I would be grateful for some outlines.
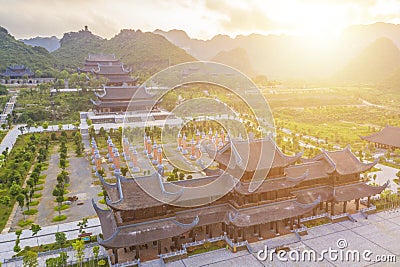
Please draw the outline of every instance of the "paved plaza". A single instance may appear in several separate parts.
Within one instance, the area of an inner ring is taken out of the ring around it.
[[[324,225],[312,228],[308,230],[308,235],[302,236],[300,241],[294,234],[292,234],[250,244],[253,254],[245,250],[235,253],[222,249],[189,257],[185,259],[165,264],[169,267],[226,266],[234,267],[249,266],[360,266],[399,266],[400,257],[400,208],[394,211],[384,212],[370,215],[367,220],[360,214],[353,215],[358,222],[345,221],[337,223]],[[339,239],[345,239],[347,243],[347,247],[342,251],[357,250],[361,252],[361,258],[364,251],[369,250],[373,253],[369,258],[374,259],[376,255],[395,255],[397,263],[365,261],[355,262],[331,261],[326,254],[322,262],[293,262],[286,256],[289,262],[282,262],[278,260],[276,254],[272,262],[268,259],[264,261],[259,261],[256,255],[257,251],[265,248],[265,244],[270,249],[283,246],[287,246],[292,250],[302,251],[307,250],[314,250],[319,258],[323,250],[331,248],[339,250],[337,243]],[[142,263],[142,266],[160,266],[158,261]]]

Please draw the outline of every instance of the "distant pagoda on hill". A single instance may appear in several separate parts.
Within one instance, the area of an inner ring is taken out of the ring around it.
[[[106,86],[124,86],[122,85],[134,86],[137,79],[132,78],[130,75],[132,71],[131,68],[127,68],[112,54],[89,54],[84,63],[84,68],[78,68],[78,73],[91,73],[98,78],[103,77],[107,79]]]

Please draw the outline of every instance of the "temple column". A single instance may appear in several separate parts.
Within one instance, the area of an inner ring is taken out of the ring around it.
[[[297,228],[298,228],[302,227],[300,225],[300,216],[297,216]]]
[[[114,249],[112,250],[113,252],[115,264],[118,263],[118,249]]]
[[[235,237],[235,230],[233,226],[229,226],[228,230],[229,228],[229,233],[230,239],[234,239]]]
[[[279,232],[279,221],[276,221],[275,223],[276,227],[275,231],[277,235]]]
[[[159,240],[157,241],[158,251],[158,255],[162,254],[161,253],[161,240]]]
[[[329,210],[329,203],[330,202],[326,201],[325,208],[325,212],[328,212]]]
[[[292,216],[290,219],[290,230],[293,230],[294,229],[293,224],[294,226],[294,219]]]
[[[333,200],[331,203],[331,215],[333,216],[335,212],[334,211],[335,202]]]
[[[317,215],[316,214],[316,208],[313,208],[312,213],[313,216]]]
[[[370,205],[370,201],[371,197],[369,196],[368,195],[367,202],[367,206],[369,209]]]
[[[343,206],[343,213],[346,213],[347,203],[347,201],[344,201]]]
[[[237,229],[233,229],[233,235],[234,243],[237,243],[238,242],[237,238],[238,236],[238,232],[239,230]]]
[[[139,259],[140,255],[139,249],[140,251],[140,247],[141,246],[137,245],[135,247],[135,251],[136,255],[135,253],[135,259]]]
[[[359,199],[357,199],[355,200],[356,204],[356,210],[359,210],[359,206],[360,202]]]
[[[319,209],[322,210],[323,210],[323,204],[322,200],[319,204]]]

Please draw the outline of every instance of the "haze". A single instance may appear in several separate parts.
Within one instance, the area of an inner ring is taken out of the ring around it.
[[[27,38],[35,36],[53,36],[62,37],[62,33],[81,29],[83,25],[88,25],[94,33],[107,38],[114,36],[122,28],[129,28],[140,29],[144,31],[179,29],[185,30],[191,37],[207,39],[217,34],[226,34],[233,36],[240,34],[259,33],[277,33],[318,36],[336,36],[343,28],[355,24],[367,24],[379,21],[383,22],[400,23],[400,1],[392,0],[330,0],[326,1],[310,0],[285,0],[277,1],[271,0],[227,1],[197,0],[193,1],[175,0],[170,1],[156,0],[144,1],[136,0],[132,1],[90,0],[81,1],[77,0],[60,1],[52,0],[0,0],[0,25],[5,26],[16,38]]]

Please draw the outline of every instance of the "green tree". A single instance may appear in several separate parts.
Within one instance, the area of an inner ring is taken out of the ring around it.
[[[18,203],[19,208],[20,207],[22,213],[23,209],[23,208],[25,204],[25,199],[23,194],[19,194],[16,196],[16,200]]]
[[[55,234],[56,244],[60,247],[58,248],[63,248],[67,241],[66,234],[63,232],[58,232],[56,233]]]
[[[29,203],[30,205],[29,196],[29,190],[27,188],[23,188],[21,192],[24,195],[25,199],[25,204],[27,207],[28,212],[30,209]]]
[[[27,129],[28,133],[29,132],[31,127],[34,125],[34,121],[32,119],[28,119],[26,123],[27,123],[27,127],[26,125]]]
[[[46,121],[42,123],[42,128],[46,131],[48,129],[49,125],[50,124]]]
[[[97,261],[98,261],[98,257],[100,248],[99,246],[94,246],[92,250],[94,257],[96,260]]]
[[[37,267],[38,265],[38,253],[37,253],[33,251],[26,251],[23,257],[23,266],[26,267]]]
[[[37,237],[38,232],[42,229],[40,225],[36,224],[32,224],[30,229],[32,232],[32,236],[36,236],[37,240],[37,244],[39,248],[39,244],[38,235]]]
[[[84,258],[84,251],[85,247],[84,242],[83,240],[77,239],[73,244],[72,242],[72,246],[76,253],[76,257],[80,267],[81,265],[82,267],[82,263]]]
[[[62,203],[64,200],[64,187],[62,186],[57,185],[54,189],[52,193],[56,198],[56,200],[58,204],[58,211],[60,217],[61,215],[61,209]]]
[[[15,231],[16,236],[17,236],[16,238],[15,245],[13,249],[14,252],[17,253],[21,250],[20,246],[19,245],[20,241],[20,237],[22,233],[22,230],[19,230]]]
[[[121,169],[120,169],[123,176],[127,176],[126,175],[128,171],[128,168],[126,167],[121,167]]]
[[[14,182],[13,182],[10,188],[10,194],[15,197],[16,196],[21,193],[21,191],[22,189],[20,185]]]
[[[88,220],[87,218],[83,218],[82,221],[77,224],[77,225],[79,228],[79,232],[80,234],[85,233],[84,229],[86,228],[88,224]]]

